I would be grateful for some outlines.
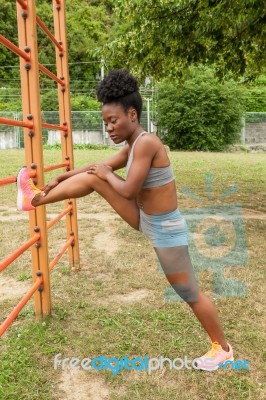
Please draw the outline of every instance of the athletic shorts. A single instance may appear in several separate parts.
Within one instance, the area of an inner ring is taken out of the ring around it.
[[[158,248],[163,248],[181,246],[188,245],[187,226],[185,219],[182,216],[179,210],[177,209],[171,212],[150,215],[145,213],[141,208],[140,210],[140,219],[139,230],[144,233],[147,238],[151,241],[153,247]]]

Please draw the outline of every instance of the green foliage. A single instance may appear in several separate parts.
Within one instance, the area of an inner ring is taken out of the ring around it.
[[[18,43],[18,37],[16,19],[16,2],[1,1],[0,13],[1,29],[1,34],[11,41],[17,45]],[[9,65],[10,66],[19,65],[18,57],[4,46],[0,43],[0,65],[1,67]],[[6,85],[5,79],[10,79],[14,77],[15,70],[8,68],[9,69],[0,68],[0,87],[5,83]]]
[[[109,146],[107,145],[86,144],[74,144],[73,147],[76,150],[100,150],[109,149]],[[42,147],[46,150],[56,150],[61,149],[61,144],[48,145],[46,144]]]
[[[72,126],[73,130],[97,130],[102,129],[102,117],[100,112],[98,111],[90,111],[86,112],[73,112],[72,115]]]
[[[100,103],[96,99],[91,97],[87,95],[76,95],[71,98],[71,103],[73,112],[74,111],[89,111],[87,110],[94,111],[100,111]]]
[[[104,1],[93,2],[73,0],[66,3],[66,16],[67,30],[68,50],[69,72],[72,92],[92,96],[95,92],[95,88],[97,81],[96,76],[100,74],[100,58],[92,59],[91,53],[95,50],[97,46],[102,45],[107,40],[108,36],[109,27],[111,23],[111,18],[109,12],[109,5]],[[40,32],[40,42],[39,46],[40,56],[41,63],[55,63],[54,55],[54,49],[49,43],[48,39]],[[45,0],[38,10],[40,15],[49,27],[53,20],[51,13],[51,6],[50,1]],[[56,69],[53,67],[49,67],[51,70]]]
[[[178,0],[118,0],[116,4],[115,12],[118,19],[116,25],[118,34],[105,50],[105,54],[112,59],[116,66],[129,66],[143,76],[151,75],[159,77],[163,74],[176,76],[193,64],[215,64],[221,76],[227,75],[230,70],[238,77],[244,74],[253,75],[258,73],[265,67],[266,55],[266,10],[264,2],[260,0]]]
[[[5,95],[7,94],[3,92],[5,91],[1,91],[0,106],[0,111],[21,111],[22,108],[20,96],[14,97],[9,97]]]
[[[266,112],[256,112],[254,113],[250,113],[246,114],[245,118],[245,122],[248,123],[258,123],[262,122],[265,123],[266,121]]]
[[[246,112],[250,112],[265,113],[266,111],[266,75],[260,75],[253,80],[243,79],[241,87],[242,90],[244,103]]]
[[[212,70],[191,68],[185,80],[181,81],[165,81],[160,85],[159,90],[158,111],[159,109],[159,132],[165,144],[169,145],[171,149],[195,150],[208,151],[221,151],[225,149],[227,145],[235,143],[239,137],[241,129],[241,118],[243,114],[243,108],[241,98],[241,92],[234,82],[220,83]]]
[[[58,95],[57,90],[52,90],[52,89],[42,93],[41,98],[41,110],[46,111],[58,110],[59,105],[58,104]]]
[[[71,85],[71,89],[82,93],[85,89],[89,94],[95,91],[96,76],[100,69],[100,58],[92,59],[92,53],[94,54],[97,47],[103,45],[108,39],[109,30],[113,23],[112,18],[112,1],[108,0],[91,1],[83,0],[74,0],[70,1],[66,1],[66,14],[67,28],[68,50],[69,56]],[[12,79],[18,79],[16,86],[19,91],[20,86],[19,81],[19,60],[17,56],[0,44],[0,89],[3,84],[7,86],[12,86]],[[8,2],[2,1],[0,10],[1,34],[16,44],[18,44],[17,22],[16,11],[16,2]],[[37,29],[38,37],[39,62],[43,64],[49,64],[48,68],[55,73],[55,51],[54,46],[40,28]],[[51,0],[36,0],[37,13],[53,34],[53,24],[52,4]],[[40,79],[41,88],[47,87],[49,80],[42,74]],[[8,68],[15,65],[18,68]]]
[[[72,93],[71,96],[71,107],[73,111],[100,111],[100,103],[94,98],[85,94],[85,95]],[[9,96],[10,93],[15,93],[15,91],[11,89],[1,90],[0,107],[0,111],[21,111],[21,101],[20,96]],[[49,89],[51,90],[41,91],[41,111],[49,111],[58,110],[59,107],[58,102],[58,96],[57,89]]]
[[[253,87],[249,88],[245,88],[243,91],[244,96],[245,108],[247,112],[266,112],[266,87]]]

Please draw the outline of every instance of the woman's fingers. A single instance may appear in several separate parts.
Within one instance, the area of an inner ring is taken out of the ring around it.
[[[47,185],[43,188],[45,189],[42,191],[42,196],[46,196],[49,192],[51,188],[49,187],[51,186]]]
[[[52,189],[57,186],[59,182],[55,181],[52,182],[47,184],[42,191],[42,196],[46,196],[49,192]]]
[[[97,166],[95,165],[91,165],[86,172],[89,173],[95,173],[95,170],[96,172]]]

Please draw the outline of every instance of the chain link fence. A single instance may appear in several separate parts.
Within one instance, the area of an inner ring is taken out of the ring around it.
[[[72,111],[72,131],[74,144],[100,144],[113,145],[113,143],[108,137],[105,131],[101,113],[100,111]],[[243,126],[241,134],[241,144],[245,145],[261,143],[259,144],[266,144],[266,113],[246,113],[245,117],[243,120]],[[23,129],[19,127],[12,127],[5,125],[0,125],[0,149],[23,148],[24,144]],[[156,133],[156,129],[155,114],[145,111],[142,113],[141,124],[145,130]],[[43,129],[42,135],[43,139],[43,144],[53,145],[61,142],[61,132]],[[43,122],[59,125],[59,112],[45,111],[42,115]],[[0,112],[0,116],[17,120],[22,120],[22,112]]]
[[[72,131],[74,144],[85,144],[114,145],[112,141],[108,138],[102,119],[102,115],[100,111],[72,111]],[[20,148],[24,148],[24,143],[23,128],[4,125],[0,125],[0,149]],[[61,132],[43,128],[42,132],[43,144],[48,145],[53,145],[61,142]],[[45,111],[42,114],[42,121],[48,123],[59,125],[59,112]],[[141,119],[141,124],[145,130],[155,132],[155,124],[154,126],[150,115],[145,111],[143,111]],[[0,112],[0,117],[4,117],[16,120],[22,120],[23,118],[21,112]]]
[[[0,125],[0,149],[22,148],[21,147],[22,128],[18,127],[5,125]],[[21,113],[17,112],[10,112],[6,111],[4,112],[0,112],[0,117],[3,117],[16,120],[19,120],[21,116]]]

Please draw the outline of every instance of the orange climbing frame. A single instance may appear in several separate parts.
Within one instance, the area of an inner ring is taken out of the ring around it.
[[[21,8],[25,10],[26,8],[27,10],[27,1],[21,0],[17,0],[17,3],[20,4]]]
[[[11,126],[26,127],[30,129],[34,128],[33,127],[33,122],[27,121],[19,121],[6,118],[1,117],[0,120],[0,124],[9,125]]]
[[[21,50],[20,48],[15,45],[10,41],[0,34],[0,43],[6,46],[6,47],[17,55],[21,57],[26,61],[30,61],[30,55],[26,53],[27,52]]]
[[[32,296],[37,290],[38,289],[42,287],[43,281],[43,277],[38,275],[34,284],[31,288],[25,295],[1,325],[0,328],[0,336],[2,336],[2,335],[11,324],[18,315],[19,313],[29,300]]]
[[[17,6],[17,13],[19,45],[18,47],[0,34],[0,43],[19,56],[20,60],[20,66],[23,114],[23,121],[17,121],[6,118],[0,118],[0,124],[24,127],[25,163],[30,170],[30,176],[34,178],[38,187],[42,188],[44,184],[44,172],[60,168],[66,171],[74,168],[71,120],[69,80],[67,50],[65,0],[53,0],[54,29],[55,35],[51,33],[42,21],[36,14],[35,0],[16,0]],[[51,313],[51,303],[50,272],[67,250],[70,263],[73,269],[79,268],[79,253],[76,201],[72,199],[65,202],[66,208],[52,221],[46,222],[46,206],[39,207],[29,213],[30,239],[23,244],[0,263],[0,272],[31,247],[33,286],[26,294],[2,324],[0,328],[0,336],[2,335],[31,297],[34,296],[35,306],[35,314],[37,318]],[[39,70],[58,83],[58,89],[60,125],[55,125],[43,122],[41,118],[40,98]],[[61,131],[62,162],[58,164],[44,167],[43,162],[42,135],[42,128],[46,128]],[[43,30],[55,46],[56,55],[57,75],[54,74],[38,62],[37,25]],[[67,233],[67,241],[55,258],[49,263],[47,240],[47,231],[64,217],[66,217]],[[16,176],[0,179],[0,186],[16,183]]]
[[[63,51],[63,48],[50,31],[41,19],[40,17],[36,16],[36,21],[39,26],[43,31],[50,39],[58,48],[61,51]]]
[[[29,248],[34,244],[40,239],[40,234],[35,233],[37,234],[34,235],[26,242],[0,263],[0,271],[4,270],[7,266],[8,266],[21,255]]]

